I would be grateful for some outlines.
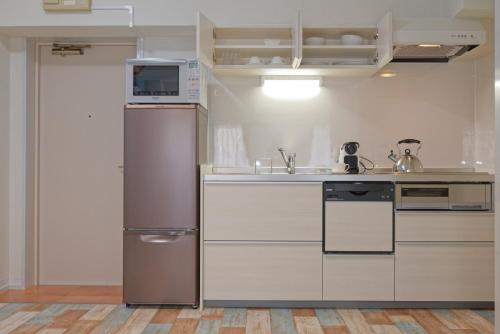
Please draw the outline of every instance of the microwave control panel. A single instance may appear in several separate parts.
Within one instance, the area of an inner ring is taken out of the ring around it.
[[[43,9],[46,11],[91,11],[91,0],[43,0]]]
[[[206,107],[207,105],[207,70],[199,61],[195,60],[188,60],[187,79],[187,95],[188,101],[193,102],[199,103]]]

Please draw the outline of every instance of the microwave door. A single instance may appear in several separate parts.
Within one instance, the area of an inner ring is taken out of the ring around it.
[[[140,63],[129,63],[127,69],[127,95],[129,103],[183,103],[187,101],[187,90],[188,86],[187,79],[187,63],[155,63],[151,64],[138,62]]]

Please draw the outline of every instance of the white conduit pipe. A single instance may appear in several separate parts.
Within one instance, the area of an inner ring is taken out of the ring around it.
[[[136,47],[136,57],[137,59],[141,59],[144,58],[144,41],[143,37],[139,37],[137,38]]]
[[[134,27],[134,7],[131,5],[125,5],[123,6],[92,6],[91,9],[94,10],[107,10],[111,11],[118,10],[124,10],[128,11],[129,15],[129,27],[132,28]]]

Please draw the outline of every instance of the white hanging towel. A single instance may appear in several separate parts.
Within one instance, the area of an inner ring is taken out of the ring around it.
[[[332,163],[332,159],[331,154],[332,150],[331,139],[331,135],[330,127],[318,126],[313,129],[311,153],[309,164],[309,166],[314,167],[331,167]]]
[[[248,167],[249,164],[243,137],[243,130],[241,126],[219,126],[215,128],[214,149],[214,166],[219,167]]]

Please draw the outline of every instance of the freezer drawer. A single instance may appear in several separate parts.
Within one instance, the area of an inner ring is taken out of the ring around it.
[[[339,202],[331,201],[325,203],[325,215],[324,248],[325,252],[393,252],[393,202]]]
[[[124,231],[124,302],[130,304],[198,304],[199,277],[198,270],[199,231],[182,231],[150,231],[146,232],[136,231]]]

